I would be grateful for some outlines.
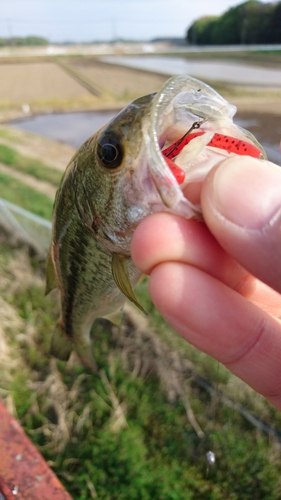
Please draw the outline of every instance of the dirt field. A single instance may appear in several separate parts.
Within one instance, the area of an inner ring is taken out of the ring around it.
[[[139,96],[154,92],[158,90],[163,85],[168,78],[164,75],[158,75],[156,74],[134,69],[111,65],[90,59],[76,59],[69,61],[69,65],[95,83],[98,88],[105,89],[112,94],[115,98],[124,100],[125,98],[133,99]]]
[[[35,62],[33,63],[2,63],[0,66],[0,120],[10,119],[19,116],[24,115],[23,105],[28,105],[31,113],[46,112],[51,112],[55,110],[90,108],[96,104],[97,98],[93,95],[90,92],[53,62]]]
[[[29,104],[31,114],[61,111],[107,109],[120,109],[134,98],[158,90],[166,80],[166,76],[148,72],[102,63],[93,58],[78,58],[64,58],[58,61],[10,62],[0,63],[0,122],[24,115],[22,104]],[[271,143],[275,132],[274,143],[278,143],[280,131],[278,116],[281,115],[281,93],[255,91],[251,92],[221,86],[217,89],[230,102],[236,105],[238,109],[238,116],[248,118],[257,114],[262,114],[266,120],[259,120],[259,126],[264,127],[268,130],[269,136],[266,140]],[[44,159],[50,165],[59,169],[64,170],[74,152],[72,148],[66,145],[30,134],[23,133],[19,130],[10,130],[7,137],[7,132],[2,132],[0,127],[1,143],[14,147],[23,155]],[[44,190],[43,184],[35,180],[32,184],[39,190]],[[30,178],[22,173],[20,179],[30,185]],[[253,130],[258,136],[259,130]],[[265,137],[264,130],[261,137]],[[51,188],[49,192],[53,195]]]
[[[0,62],[0,122],[29,114],[82,110],[120,109],[129,102],[139,96],[156,91],[161,87],[167,78],[166,76],[130,68],[126,68],[99,62],[94,58],[63,58],[62,60],[25,62]],[[237,106],[240,112],[251,112],[281,114],[281,96],[280,92],[240,90],[221,85],[214,87],[228,100]]]
[[[46,100],[63,98],[64,99],[72,99],[89,97],[90,93],[77,82],[66,74],[63,70],[54,63],[50,62],[29,63],[1,64],[1,68],[0,91],[1,101],[13,103],[29,103],[38,100]]]
[[[124,69],[99,63],[94,59],[78,59],[73,61],[69,59],[59,63],[48,61],[20,62],[0,62],[0,121],[4,121],[30,114],[58,112],[62,111],[106,109],[114,109],[122,107],[135,98],[141,95],[156,91],[162,86],[166,78],[137,70]]]

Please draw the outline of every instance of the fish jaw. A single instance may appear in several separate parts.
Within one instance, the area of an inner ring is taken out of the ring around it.
[[[143,132],[146,154],[151,174],[157,187],[160,197],[167,210],[187,218],[193,218],[198,219],[202,218],[201,207],[193,204],[184,196],[183,189],[187,184],[198,180],[202,182],[210,170],[227,156],[222,149],[209,147],[208,144],[214,134],[222,134],[245,141],[254,146],[260,151],[260,159],[266,159],[266,155],[262,147],[251,133],[239,127],[233,123],[233,118],[236,112],[236,107],[229,103],[213,89],[203,82],[186,75],[171,78],[157,94],[153,100],[150,117],[143,122]],[[170,162],[167,162],[161,151],[189,132],[191,136],[193,128],[199,129],[203,134],[190,142],[185,148],[185,160],[181,154],[175,161],[175,165],[184,171],[185,180],[179,183],[172,173],[173,169],[169,168]]]
[[[186,218],[202,219],[201,206],[192,204],[185,196],[183,190],[189,182],[202,181],[211,169],[226,157],[225,151],[208,146],[213,135],[217,133],[229,135],[256,144],[255,137],[232,123],[236,108],[230,104],[213,89],[204,83],[187,75],[171,78],[158,93],[142,97],[133,102],[123,110],[105,127],[82,146],[80,155],[93,158],[88,162],[77,162],[76,176],[81,173],[76,201],[83,221],[107,250],[129,256],[131,239],[135,229],[142,219],[153,212],[168,211]],[[96,163],[97,145],[104,138],[117,137],[124,152],[124,160],[116,170],[103,169]],[[162,150],[178,139],[190,129],[190,131],[196,123],[202,135],[193,139],[176,158],[175,163],[183,173],[184,180],[180,184],[165,160]],[[98,184],[100,193],[96,194]]]

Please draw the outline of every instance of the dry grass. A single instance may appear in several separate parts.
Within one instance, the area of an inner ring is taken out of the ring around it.
[[[79,399],[79,387],[83,382],[87,375],[82,374],[76,379],[71,388],[67,387],[63,381],[62,376],[57,367],[56,361],[54,358],[49,361],[49,372],[47,376],[44,380],[36,380],[35,372],[27,385],[34,395],[33,402],[30,412],[34,414],[39,411],[44,416],[42,425],[32,431],[35,434],[41,433],[45,436],[47,443],[44,448],[48,448],[56,453],[61,453],[69,441],[72,434],[76,434],[82,429],[85,422],[89,417],[90,410],[89,406],[85,406],[81,415],[78,418],[77,410],[80,406]],[[45,416],[52,414],[52,418]]]
[[[157,467],[151,483],[158,482],[161,475],[175,469],[172,484],[185,478],[179,470],[188,470],[194,479],[196,493],[202,481],[202,492],[208,487],[222,488],[222,495],[213,498],[228,498],[232,485],[223,493],[230,471],[239,468],[239,476],[245,482],[248,475],[248,460],[245,466],[239,450],[245,439],[255,448],[249,459],[249,463],[258,462],[261,471],[265,461],[267,467],[276,471],[279,465],[280,448],[279,441],[280,437],[273,427],[273,422],[279,423],[268,404],[261,402],[249,411],[249,405],[254,401],[252,391],[245,392],[245,386],[233,377],[228,384],[222,384],[223,393],[218,391],[211,378],[199,379],[200,366],[186,356],[186,352],[171,347],[151,324],[151,318],[144,317],[131,305],[126,306],[121,329],[110,326],[103,320],[93,332],[95,350],[100,368],[99,375],[93,375],[73,354],[66,365],[49,356],[49,342],[58,314],[56,295],[44,297],[44,281],[38,263],[31,259],[26,248],[6,249],[2,246],[0,250],[1,279],[0,284],[0,314],[2,318],[0,330],[0,395],[9,409],[18,419],[36,446],[63,482],[74,498],[110,498],[99,493],[103,487],[106,492],[109,486],[102,483],[110,467],[109,478],[117,482],[116,490],[129,480],[128,486],[139,491],[134,481],[142,482]],[[205,453],[209,448],[216,454],[218,466],[214,471],[220,478],[205,477]],[[267,406],[267,427],[250,413],[259,408],[261,419]],[[261,457],[261,433],[267,433],[266,458]],[[247,410],[237,403],[240,391],[243,395]],[[238,436],[234,443],[227,438],[233,434]],[[208,493],[202,493],[201,498],[209,498]],[[139,473],[139,467],[145,467],[143,472]],[[78,496],[84,487],[84,496]],[[276,479],[273,486],[276,492]],[[135,459],[134,452],[139,449]]]
[[[16,260],[7,260],[1,254],[0,259],[0,271],[1,275],[0,286],[0,315],[1,319],[0,328],[0,394],[11,413],[16,414],[15,407],[11,391],[11,385],[17,372],[25,371],[24,364],[21,355],[19,344],[22,337],[29,338],[33,337],[35,330],[32,325],[28,325],[19,315],[17,309],[9,303],[9,299],[19,287],[28,286],[32,283],[38,285],[38,278],[32,274],[28,255],[26,251],[18,250],[16,253]]]
[[[176,348],[172,348],[168,343],[161,339],[158,332],[151,328],[148,318],[143,316],[131,304],[126,304],[121,328],[113,327],[112,338],[120,353],[124,369],[136,377],[140,375],[143,379],[153,374],[159,380],[163,391],[171,404],[180,400],[185,408],[187,419],[199,438],[204,438],[204,433],[200,426],[190,403],[192,397],[193,385],[197,386],[211,395],[211,403],[209,409],[209,414],[214,416],[220,405],[225,405],[241,415],[255,427],[272,436],[277,435],[275,428],[263,423],[263,419],[270,421],[270,405],[265,404],[264,398],[239,379],[232,375],[221,385],[213,380],[208,381],[200,376],[200,368],[184,354]],[[259,418],[255,417],[252,413],[253,409]]]
[[[84,373],[73,379],[73,383],[67,386],[64,382],[62,375],[57,366],[57,361],[52,357],[48,359],[47,364],[41,372],[27,360],[27,352],[38,352],[38,314],[33,311],[32,301],[28,297],[29,290],[36,289],[42,303],[49,302],[44,297],[45,281],[42,276],[40,268],[36,271],[32,268],[28,249],[17,242],[19,248],[12,251],[12,256],[0,253],[0,271],[1,275],[0,286],[0,396],[4,401],[9,410],[17,417],[16,404],[13,398],[13,386],[18,375],[22,381],[26,380],[24,389],[29,391],[30,405],[28,413],[35,416],[40,413],[43,417],[40,427],[30,430],[30,434],[36,435],[41,434],[45,436],[46,445],[40,448],[52,450],[56,454],[62,453],[72,435],[78,435],[85,424],[89,425],[90,421],[89,416],[91,412],[90,404],[84,406],[82,412],[79,397],[80,386],[92,375]],[[115,389],[103,370],[100,374],[104,390],[102,395],[95,394],[110,411],[110,427],[112,432],[118,432],[127,426],[125,405],[119,401]],[[14,296],[26,295],[24,306],[27,317],[20,317],[16,306],[11,305]],[[74,368],[81,365],[74,352],[65,369],[71,373]],[[110,365],[114,368],[114,359]]]
[[[14,308],[0,296],[0,315],[1,319],[0,330],[0,375],[1,373],[0,392],[1,397],[5,400],[8,407],[12,413],[15,413],[13,401],[9,392],[9,387],[13,379],[13,373],[15,369],[21,363],[14,351],[11,344],[10,334],[16,335],[22,332],[23,326],[23,322]]]

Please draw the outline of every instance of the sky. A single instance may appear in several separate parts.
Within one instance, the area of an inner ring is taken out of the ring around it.
[[[0,0],[0,38],[3,37],[35,35],[47,38],[50,42],[57,43],[69,41],[78,42],[107,41],[119,38],[134,40],[149,40],[160,37],[185,37],[188,27],[198,18],[205,15],[220,15],[231,7],[243,3],[243,1],[227,0],[92,0]]]

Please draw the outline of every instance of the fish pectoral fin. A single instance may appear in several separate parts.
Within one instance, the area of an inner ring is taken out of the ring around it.
[[[147,315],[147,313],[138,301],[137,297],[136,297],[131,284],[127,268],[127,262],[128,258],[121,254],[113,253],[112,258],[112,273],[115,281],[118,287],[124,295],[140,309],[143,313]]]
[[[45,295],[47,295],[54,289],[58,286],[57,279],[53,262],[51,255],[51,250],[49,250],[46,262],[46,284]]]

